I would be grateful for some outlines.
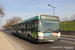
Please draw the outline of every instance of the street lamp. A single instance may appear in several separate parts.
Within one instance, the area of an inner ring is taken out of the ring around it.
[[[67,20],[67,0],[66,0],[65,5],[65,12],[66,22]]]
[[[49,7],[50,5],[53,9],[53,15],[55,15],[55,9],[56,7],[51,6],[53,5],[48,4]]]

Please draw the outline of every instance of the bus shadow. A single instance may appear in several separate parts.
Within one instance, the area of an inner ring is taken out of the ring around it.
[[[20,38],[32,44],[49,44],[54,42],[38,42],[28,41],[28,40],[24,38]]]
[[[18,38],[28,42],[32,44],[49,44],[54,42],[38,42],[28,41],[28,39],[19,37],[17,35],[13,35],[11,32],[10,34]]]

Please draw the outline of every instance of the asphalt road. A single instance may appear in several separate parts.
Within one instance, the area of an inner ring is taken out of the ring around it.
[[[41,43],[37,44],[33,42],[29,42],[25,39],[18,38],[17,36],[12,35],[11,31],[6,30],[2,30],[3,33],[4,31],[4,35],[15,49],[18,50],[18,49],[21,50],[75,50],[75,38],[65,37],[61,37],[61,40],[57,42],[49,43],[51,42],[46,43],[48,42],[44,43]]]

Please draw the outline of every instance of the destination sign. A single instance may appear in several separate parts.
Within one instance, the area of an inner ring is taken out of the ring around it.
[[[42,16],[41,19],[46,19],[46,16]]]
[[[41,16],[41,19],[49,19],[54,20],[58,20],[58,17],[53,17],[55,16],[51,17],[53,16],[49,17],[51,16]]]
[[[58,20],[58,18],[54,17],[47,17],[47,19],[53,19]]]

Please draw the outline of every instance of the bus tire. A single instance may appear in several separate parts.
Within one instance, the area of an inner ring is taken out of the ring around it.
[[[17,38],[22,38],[20,34],[16,35],[19,37]]]
[[[28,41],[31,42],[31,38],[32,37],[28,36]]]
[[[12,35],[14,35],[14,32],[12,32]]]

